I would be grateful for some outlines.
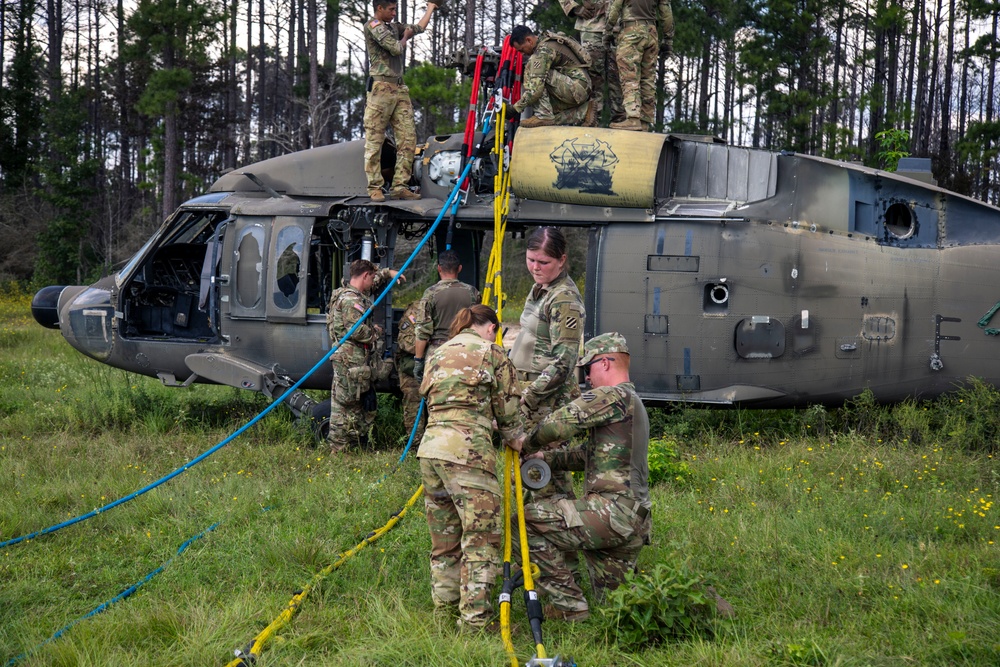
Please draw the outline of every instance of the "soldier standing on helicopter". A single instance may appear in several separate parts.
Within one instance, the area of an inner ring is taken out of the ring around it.
[[[610,118],[613,123],[626,119],[622,101],[622,92],[615,55],[614,42],[605,43],[605,38],[609,0],[559,0],[565,15],[575,19],[575,28],[579,33],[580,43],[590,57],[591,65],[589,70],[592,86],[591,99],[594,105],[591,113],[595,124],[600,121],[605,102],[605,85],[607,85],[607,95],[611,113]]]

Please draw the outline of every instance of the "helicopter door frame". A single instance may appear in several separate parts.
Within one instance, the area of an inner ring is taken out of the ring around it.
[[[309,258],[305,255],[316,219],[312,217],[274,216],[268,250],[268,278],[266,291],[266,321],[305,324],[307,305],[307,271]]]
[[[226,244],[226,252],[229,258],[230,281],[228,294],[229,316],[234,319],[265,319],[265,290],[267,272],[266,253],[269,247],[272,216],[237,215],[233,226],[234,232]]]

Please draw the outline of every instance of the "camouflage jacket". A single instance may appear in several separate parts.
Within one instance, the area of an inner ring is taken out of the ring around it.
[[[404,53],[399,41],[407,28],[412,29],[414,35],[422,33],[424,29],[415,24],[386,23],[374,18],[364,22],[364,33],[369,59],[369,76],[402,76]]]
[[[648,416],[632,382],[595,388],[584,392],[582,396],[549,415],[532,430],[525,444],[525,452],[536,451],[548,444],[567,440],[586,431],[591,430],[589,441],[584,447],[544,452],[544,458],[553,470],[585,470],[585,493],[624,495],[650,508],[648,488],[648,451],[649,429]]]
[[[594,32],[603,33],[606,25],[606,17],[608,5],[608,0],[560,0],[560,4],[564,12],[567,16],[571,16],[570,12],[577,7],[581,7],[588,2],[592,5],[596,7],[596,14],[591,18],[587,20],[576,16],[574,27],[578,32]]]
[[[398,373],[413,376],[415,347],[416,316],[419,311],[421,301],[417,300],[408,305],[404,311],[399,322],[398,333],[395,339],[396,347],[394,354],[394,361]]]
[[[327,312],[327,326],[331,340],[334,345],[341,339],[372,305],[371,295],[364,294],[348,282],[332,293]],[[374,349],[377,341],[378,333],[370,318],[360,325],[333,355],[332,360],[350,366],[367,365],[370,351]],[[391,280],[389,269],[380,269],[373,285],[373,292],[380,293]]]
[[[521,98],[515,103],[514,108],[520,113],[528,106],[537,103],[544,91],[549,70],[563,71],[574,69],[587,69],[590,65],[589,58],[578,43],[571,38],[561,33],[546,32],[538,37],[538,43],[524,68]]]
[[[528,374],[529,384],[523,392],[525,403],[532,409],[543,403],[554,406],[562,405],[576,396],[577,383],[575,367],[578,359],[585,321],[585,311],[582,298],[574,281],[564,272],[545,289],[537,285],[529,292],[520,321],[522,328],[510,356],[518,370]]]
[[[638,20],[655,21],[658,26],[659,37],[673,36],[673,18],[670,0],[612,0],[607,12],[607,25],[610,29],[614,29],[620,21],[634,21]]]
[[[515,370],[501,346],[480,337],[473,329],[465,329],[437,349],[427,361],[419,393],[426,398],[428,414],[427,427],[418,451],[418,457],[438,459],[496,472],[498,460],[496,448],[491,444],[494,419],[505,443],[519,438],[523,432]]]
[[[444,279],[426,289],[420,301],[422,307],[417,316],[416,339],[439,345],[448,339],[451,322],[460,310],[480,302],[480,293],[475,287],[455,279]]]

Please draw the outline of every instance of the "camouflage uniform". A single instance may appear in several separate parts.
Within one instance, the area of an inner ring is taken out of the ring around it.
[[[578,360],[585,320],[585,311],[582,298],[574,281],[564,272],[545,288],[536,285],[527,296],[520,322],[522,329],[513,346],[511,357],[522,383],[523,410],[527,426],[533,426],[555,410],[568,403],[580,395],[575,366]],[[531,493],[531,497],[537,498],[557,493],[573,498],[572,476],[569,472],[553,475],[551,484],[542,489]],[[534,451],[526,448],[526,454]]]
[[[421,301],[422,307],[417,316],[416,339],[429,343],[423,357],[427,358],[443,343],[448,340],[451,322],[461,309],[477,304],[481,299],[479,291],[473,286],[455,279],[443,279],[424,291]]]
[[[620,20],[625,24],[618,37],[616,56],[623,98],[624,112],[629,119],[636,118],[651,125],[655,119],[657,58],[661,39],[669,50],[674,34],[673,16],[669,0],[612,0],[608,13],[607,22],[609,29],[614,29]],[[660,29],[658,37],[657,22]]]
[[[394,356],[402,398],[403,417],[407,439],[412,431],[420,404],[421,398],[419,391],[420,382],[413,376],[415,345],[416,316],[420,306],[420,300],[411,303],[404,311],[400,321]],[[414,442],[419,443],[426,424],[426,409],[421,418],[421,424],[414,437]]]
[[[586,470],[585,495],[577,500],[545,500],[524,505],[524,512],[532,558],[539,567],[538,587],[558,611],[583,612],[588,610],[586,599],[565,562],[566,553],[582,549],[586,559],[594,593],[598,601],[622,582],[626,573],[634,568],[639,551],[648,540],[650,529],[648,483],[648,417],[632,382],[588,390],[578,399],[549,416],[532,431],[526,444],[539,447],[591,430],[589,442],[583,448],[545,452],[544,459],[555,470]]]
[[[535,115],[543,119],[552,119],[556,125],[581,125],[585,120],[591,92],[591,84],[588,70],[590,66],[589,58],[583,48],[576,42],[562,33],[545,32],[538,37],[538,43],[524,69],[522,94],[513,107],[520,113],[529,105],[534,107]]]
[[[614,47],[605,43],[605,35],[607,24],[606,17],[609,0],[597,0],[591,4],[596,7],[596,14],[590,19],[576,17],[574,26],[580,36],[580,43],[589,56],[591,64],[589,70],[592,86],[591,98],[595,101],[595,116],[599,121],[604,105],[604,92],[606,83],[612,121],[619,121],[625,118],[622,102],[622,93]],[[572,10],[582,6],[591,0],[559,0],[563,10],[569,17]]]
[[[415,24],[406,25],[397,23],[388,24],[373,18],[364,23],[364,32],[369,58],[369,74],[372,79],[371,89],[367,94],[363,125],[366,137],[364,166],[369,192],[380,189],[385,182],[381,172],[381,151],[385,138],[386,129],[391,125],[395,136],[397,154],[393,186],[399,189],[406,188],[411,178],[416,142],[416,136],[413,109],[408,89],[402,80],[403,50],[398,42],[406,29],[411,29],[414,35],[423,32],[423,28]]]
[[[363,409],[362,396],[373,387],[373,383],[388,376],[391,366],[382,359],[384,340],[379,334],[379,329],[371,324],[370,320],[361,324],[354,332],[332,355],[333,375],[330,425],[328,441],[334,451],[342,451],[351,446],[356,446],[366,442],[369,429],[374,421],[375,411]],[[327,326],[332,341],[335,345],[372,305],[371,297],[348,283],[332,293],[327,313]],[[388,269],[380,269],[372,289],[380,293],[391,279]]]
[[[523,431],[517,407],[518,399],[515,370],[501,347],[480,337],[473,329],[465,329],[443,345],[429,358],[420,390],[426,399],[429,412],[427,428],[418,452],[425,491],[425,506],[432,542],[430,558],[432,597],[436,606],[445,607],[458,604],[462,623],[472,626],[483,626],[492,618],[491,591],[499,568],[501,539],[500,526],[501,502],[498,476],[498,454],[492,443],[493,419],[507,443],[522,436]]]

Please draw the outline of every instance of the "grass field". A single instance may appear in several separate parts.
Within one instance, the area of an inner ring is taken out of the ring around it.
[[[654,434],[677,446],[676,475],[654,486],[654,537],[639,563],[649,573],[657,563],[680,565],[710,579],[737,610],[734,619],[713,621],[714,633],[627,650],[616,643],[608,621],[599,613],[583,624],[545,623],[545,643],[550,654],[572,655],[581,667],[629,665],[1000,665],[1000,515],[995,504],[1000,480],[995,456],[1000,398],[993,389],[975,386],[936,403],[880,408],[860,398],[845,409],[769,412],[683,410],[653,413]],[[224,665],[285,608],[293,594],[397,511],[420,483],[413,458],[393,474],[402,436],[399,416],[388,396],[382,399],[378,436],[384,449],[343,457],[329,457],[280,409],[208,459],[155,490],[93,519],[0,551],[0,662],[33,650],[56,633],[164,565],[132,595],[74,626],[20,662],[32,665]],[[0,542],[79,516],[145,486],[212,447],[266,406],[258,397],[221,387],[164,388],[156,381],[107,368],[74,352],[57,334],[33,324],[25,296],[0,297]],[[268,646],[258,665],[509,665],[498,636],[459,634],[452,620],[432,613],[427,558],[430,542],[420,501],[396,528],[317,584],[295,617]],[[522,662],[533,652],[519,596],[515,597],[516,647]],[[217,523],[214,529],[177,554],[183,543]]]

